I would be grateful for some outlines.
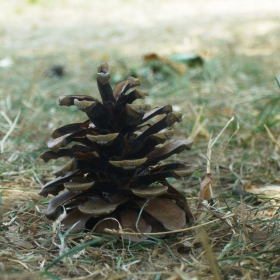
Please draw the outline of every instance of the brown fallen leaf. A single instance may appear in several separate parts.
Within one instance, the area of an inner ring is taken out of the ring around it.
[[[245,191],[249,193],[260,195],[263,198],[280,198],[280,186],[278,185],[270,185],[262,187],[255,185],[247,184],[245,187]]]
[[[162,65],[166,65],[168,66],[180,75],[182,75],[187,71],[188,67],[184,63],[176,62],[171,59],[166,57],[162,57],[155,53],[150,53],[143,56],[144,61],[149,61],[147,62],[153,61],[157,61]]]
[[[198,197],[199,201],[207,200],[211,200],[212,199],[211,195],[210,186],[213,180],[212,174],[211,173],[207,173],[202,183],[201,184],[200,190],[198,194]]]
[[[256,200],[263,202],[266,207],[266,209],[262,211],[258,211],[257,215],[255,216],[261,219],[269,219],[273,217],[277,212],[279,208],[280,190],[280,186],[278,185],[271,185],[260,187],[262,186],[248,184],[244,187],[245,192],[258,195],[258,199]]]

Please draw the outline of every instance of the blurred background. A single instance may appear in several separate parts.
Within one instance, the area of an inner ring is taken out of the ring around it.
[[[213,163],[228,165],[228,161],[246,162],[241,178],[243,183],[252,179],[260,180],[258,174],[263,174],[261,180],[268,181],[278,176],[278,157],[264,127],[268,126],[277,139],[279,131],[279,91],[275,78],[279,74],[280,42],[280,1],[235,1],[231,0],[223,1],[153,0],[149,1],[133,0],[96,1],[76,0],[1,0],[0,6],[0,113],[1,165],[4,182],[9,184],[20,174],[17,184],[27,184],[22,179],[26,175],[28,182],[37,189],[43,184],[44,178],[55,163],[45,164],[38,157],[46,148],[46,142],[55,128],[68,123],[84,120],[84,115],[74,107],[66,108],[58,106],[58,97],[62,94],[86,94],[98,97],[95,76],[97,65],[105,61],[110,65],[112,86],[130,75],[139,77],[142,83],[142,89],[151,92],[146,102],[154,105],[173,104],[175,109],[184,112],[184,120],[178,127],[177,138],[191,137],[194,141],[193,151],[198,172],[197,179],[204,174],[206,161],[199,154],[205,155],[210,133],[217,135],[231,117],[235,117],[213,154]],[[239,125],[240,129],[225,150],[225,145]],[[230,188],[237,177],[228,171]],[[258,154],[264,142],[267,148],[262,157]],[[272,163],[271,171],[267,171],[267,161]],[[35,177],[30,181],[30,171]]]

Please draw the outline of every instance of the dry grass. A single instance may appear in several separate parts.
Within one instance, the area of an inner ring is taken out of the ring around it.
[[[263,186],[277,180],[279,176],[279,110],[280,98],[278,86],[274,79],[279,73],[280,52],[279,1],[247,1],[241,5],[239,1],[162,1],[152,0],[149,5],[143,1],[131,1],[119,0],[108,2],[104,1],[52,0],[4,1],[0,2],[0,137],[1,141],[0,216],[3,222],[0,226],[0,270],[3,279],[153,279],[280,279],[279,201],[255,197],[241,197],[244,186],[248,183]],[[98,236],[90,234],[72,235],[60,232],[44,217],[47,201],[37,195],[38,189],[52,177],[51,172],[59,163],[43,164],[37,157],[45,148],[45,144],[54,128],[78,120],[81,115],[74,110],[56,106],[59,94],[97,94],[94,79],[97,64],[105,60],[110,64],[114,82],[131,73],[139,74],[144,88],[150,92],[147,102],[154,105],[171,103],[184,113],[184,121],[178,125],[177,136],[184,138],[190,135],[194,138],[193,150],[176,159],[192,163],[197,170],[188,182],[176,182],[176,186],[184,192],[190,201],[196,220],[188,229],[162,240],[153,235],[148,241],[137,244],[126,243],[113,236]],[[166,73],[165,79],[152,74],[142,61],[142,55],[155,51],[161,55],[194,52],[199,54],[206,60],[203,67],[190,68],[183,77],[173,73]],[[235,117],[211,149],[211,169],[214,179],[212,186],[214,195],[214,204],[197,207],[197,193],[207,170],[207,150],[210,133],[215,138],[233,116]],[[47,68],[59,64],[65,65],[66,75],[62,78],[50,78],[45,75]]]

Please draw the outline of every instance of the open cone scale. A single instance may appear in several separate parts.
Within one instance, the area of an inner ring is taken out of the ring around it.
[[[164,145],[172,136],[174,132],[169,128],[176,122],[181,121],[181,114],[173,112],[170,105],[153,108],[146,104],[140,105],[131,104],[137,99],[143,99],[148,94],[133,88],[140,85],[139,79],[129,77],[112,89],[109,82],[110,76],[108,65],[105,63],[98,66],[97,83],[102,102],[93,97],[82,95],[60,96],[59,101],[60,106],[75,106],[86,114],[88,119],[84,122],[66,125],[55,130],[52,134],[52,138],[48,143],[49,150],[40,156],[45,162],[62,157],[71,158],[65,165],[53,173],[57,177],[45,185],[38,194],[43,196],[54,195],[47,208],[46,215],[50,220],[55,220],[66,210],[66,216],[62,222],[64,231],[72,226],[72,233],[91,228],[95,233],[103,233],[106,228],[119,230],[120,226],[124,231],[142,232],[146,233],[182,229],[192,220],[192,214],[185,197],[167,182],[166,178],[189,177],[192,173],[191,167],[177,162],[162,164],[161,161],[190,148],[192,140],[174,140]],[[146,236],[130,236],[125,234],[121,237],[135,241],[145,240]],[[150,122],[152,118],[159,115],[164,115],[159,121]],[[144,211],[138,220],[139,212],[145,204]]]

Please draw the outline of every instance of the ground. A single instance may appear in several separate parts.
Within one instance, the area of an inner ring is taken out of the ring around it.
[[[64,0],[17,0],[7,1],[1,0],[0,5],[0,137],[1,141],[0,176],[0,268],[3,279],[184,279],[276,279],[280,278],[279,231],[279,213],[277,204],[279,169],[279,107],[280,99],[278,83],[280,52],[279,1],[226,1],[152,0],[148,2],[139,0],[92,1]],[[58,233],[52,223],[43,216],[48,200],[37,194],[43,185],[53,177],[51,173],[61,162],[44,163],[38,156],[46,150],[46,144],[52,131],[61,125],[82,119],[80,114],[73,109],[58,107],[58,97],[62,94],[84,94],[97,96],[95,77],[97,65],[105,61],[110,64],[113,84],[132,74],[139,76],[143,88],[151,93],[145,101],[153,106],[171,104],[184,114],[183,122],[176,125],[178,138],[192,138],[194,142],[192,149],[179,155],[177,161],[192,163],[195,170],[192,179],[173,183],[187,196],[196,220],[185,231],[162,240],[155,237],[146,242],[135,244],[122,243],[115,238],[90,234],[70,235]],[[215,138],[231,119],[228,125],[213,147],[210,166],[213,177],[213,205],[197,206],[197,194],[206,173],[207,149],[211,134]],[[179,63],[172,68],[171,55],[185,56],[190,54],[202,58],[204,63],[193,66]],[[267,187],[261,196],[246,197],[248,191],[274,185],[274,194]],[[50,69],[57,65],[63,66],[66,74],[61,77],[51,76]],[[155,65],[143,60],[144,56],[153,52],[162,58]]]

